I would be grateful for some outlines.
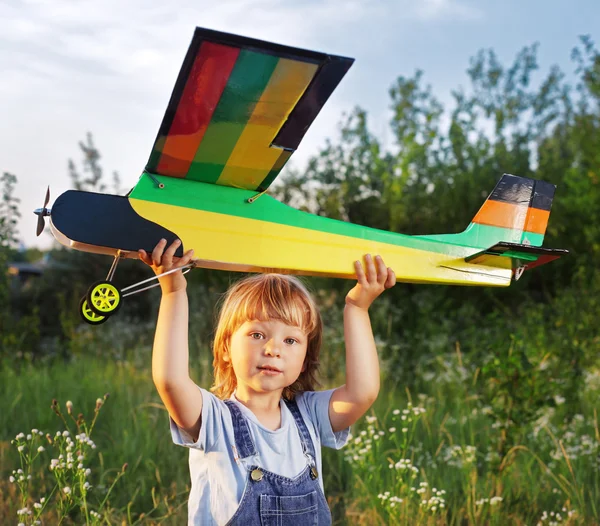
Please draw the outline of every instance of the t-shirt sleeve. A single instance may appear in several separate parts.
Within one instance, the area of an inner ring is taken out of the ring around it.
[[[185,431],[177,425],[170,416],[170,429],[173,442],[178,445],[208,451],[215,445],[221,436],[224,424],[224,418],[226,418],[228,411],[224,402],[211,393],[202,388],[198,387],[201,390],[202,398],[201,427],[198,439],[194,442],[193,438]]]
[[[347,443],[350,429],[349,427],[336,433],[333,432],[329,415],[329,405],[334,389],[323,391],[305,391],[297,396],[297,401],[299,405],[304,405],[304,408],[312,422],[323,446],[335,449],[340,449]]]

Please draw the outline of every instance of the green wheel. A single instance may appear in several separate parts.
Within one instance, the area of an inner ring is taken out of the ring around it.
[[[82,318],[86,323],[93,325],[98,325],[103,323],[107,320],[109,316],[105,316],[99,315],[91,309],[88,303],[86,296],[83,296],[80,301],[79,306],[79,311]]]
[[[86,296],[90,309],[94,311],[97,315],[104,316],[115,314],[121,306],[122,300],[120,291],[115,285],[110,282],[104,281],[96,282],[89,288]]]

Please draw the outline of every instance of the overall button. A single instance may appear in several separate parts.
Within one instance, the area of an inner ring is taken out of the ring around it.
[[[262,480],[264,475],[263,476],[263,472],[258,468],[257,468],[253,470],[252,469],[251,476],[252,480],[256,482],[258,482]]]
[[[318,472],[316,468],[317,467],[313,467],[315,466],[311,467],[310,472],[311,479],[315,480],[316,479],[318,478]]]

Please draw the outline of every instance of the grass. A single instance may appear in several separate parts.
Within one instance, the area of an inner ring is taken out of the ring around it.
[[[600,437],[597,411],[599,390],[593,382],[583,392],[577,414],[565,414],[561,405],[544,408],[538,419],[519,430],[519,443],[506,445],[506,423],[498,421],[477,388],[478,377],[455,355],[443,360],[445,370],[431,370],[413,379],[411,390],[388,379],[374,408],[353,430],[351,443],[341,451],[324,451],[325,486],[336,524],[455,524],[492,525],[578,524],[595,525],[599,523],[600,483]],[[10,440],[35,428],[51,435],[65,428],[51,408],[52,400],[57,399],[64,414],[67,400],[72,402],[75,421],[81,412],[88,423],[93,418],[97,399],[109,393],[93,432],[97,448],[90,462],[92,491],[89,496],[90,507],[97,506],[126,462],[129,466],[108,499],[104,523],[184,524],[189,480],[186,449],[172,446],[168,429],[167,414],[154,389],[149,368],[150,360],[147,342],[117,357],[101,355],[102,346],[92,346],[66,363],[56,361],[39,364],[5,365],[0,372],[0,523],[14,523],[20,504],[15,485],[8,480],[13,470],[20,468],[19,455]],[[34,470],[30,494],[37,499],[48,494],[53,485],[50,450],[42,452]],[[207,350],[203,350],[194,375],[204,386],[209,383]],[[49,505],[42,524],[55,524],[56,509]],[[86,522],[74,512],[75,523]],[[443,381],[426,381],[432,374]],[[74,433],[74,421],[68,420]]]

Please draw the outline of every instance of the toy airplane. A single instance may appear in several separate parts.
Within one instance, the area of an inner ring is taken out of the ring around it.
[[[457,234],[410,236],[378,230],[309,214],[285,205],[264,193],[298,146],[315,117],[352,64],[353,59],[298,49],[205,29],[197,28],[180,72],[146,168],[134,188],[125,197],[71,190],[59,196],[51,210],[47,208],[49,193],[38,215],[38,236],[44,226],[44,216],[49,216],[52,232],[60,243],[81,251],[111,255],[115,258],[106,280],[93,284],[79,306],[83,319],[92,324],[102,323],[120,307],[125,292],[146,282],[119,290],[111,283],[119,258],[138,258],[138,248],[150,252],[161,238],[183,241],[176,256],[193,247],[200,258],[193,265],[207,268],[251,272],[273,272],[354,278],[353,262],[368,253],[381,255],[400,281],[424,283],[507,286],[524,271],[562,256],[566,250],[541,248],[555,190],[554,184],[505,174],[465,231]]]

